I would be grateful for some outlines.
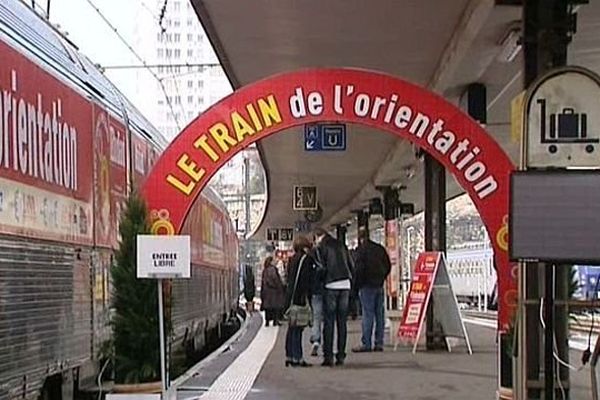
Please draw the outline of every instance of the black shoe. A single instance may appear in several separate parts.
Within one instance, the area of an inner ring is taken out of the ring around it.
[[[269,327],[269,321],[266,321],[265,323],[265,327]]]
[[[278,321],[274,321],[273,325],[276,326],[281,326],[281,323]]]
[[[297,366],[302,367],[312,367],[312,364],[308,363],[307,362],[303,360],[304,361],[302,361],[298,363],[297,362]]]
[[[385,349],[381,346],[376,346],[374,349],[375,352],[383,352],[384,350]]]
[[[335,363],[336,366],[343,366],[344,364],[344,360],[338,359]]]
[[[331,360],[324,360],[321,365],[321,366],[326,367],[333,367],[334,365],[333,361]]]
[[[367,352],[371,352],[371,349],[363,346],[359,346],[352,349],[352,352],[359,353]]]
[[[286,360],[285,362],[285,366],[287,367],[292,366],[294,366],[295,363],[294,362],[290,360]]]

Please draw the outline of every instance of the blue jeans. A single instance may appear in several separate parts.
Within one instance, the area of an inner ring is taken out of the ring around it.
[[[373,287],[364,287],[359,290],[359,294],[362,306],[362,337],[361,341],[364,348],[372,349],[373,324],[375,321],[375,348],[383,348],[384,340],[384,292],[382,287],[377,288]]]
[[[338,361],[344,361],[346,356],[347,328],[347,320],[349,301],[349,290],[336,290],[326,289],[324,297],[324,312],[325,318],[323,334],[323,351],[325,361],[333,361],[333,346],[334,324],[336,325],[337,331],[337,354],[336,356]]]
[[[286,359],[295,362],[299,362],[303,360],[302,337],[303,327],[288,327],[286,338]]]
[[[311,332],[310,342],[314,344],[321,344],[322,329],[323,319],[323,295],[312,295],[311,302],[312,311],[313,315],[313,323],[312,327]]]

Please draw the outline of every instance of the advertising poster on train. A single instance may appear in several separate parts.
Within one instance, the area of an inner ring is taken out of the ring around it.
[[[145,176],[148,170],[148,147],[146,143],[142,138],[137,135],[133,133],[132,135],[133,155],[133,169],[134,173],[133,178],[133,183],[136,188],[139,187]]]
[[[0,66],[0,92],[5,93],[0,98],[0,227],[4,233],[85,244],[92,242],[92,182],[88,179],[92,171],[89,161],[92,150],[90,130],[92,113],[90,105],[76,93],[5,44],[0,41],[0,52],[2,59]]]
[[[127,143],[125,127],[101,108],[94,107],[94,175],[96,183],[95,202],[96,228],[96,242],[98,246],[116,247],[118,243],[118,222],[127,194]]]
[[[200,205],[201,209],[202,245],[203,260],[210,265],[217,266],[225,266],[224,243],[224,222],[222,213],[206,201],[202,201]]]
[[[389,221],[385,221],[386,239],[386,249],[390,258],[391,265],[391,269],[387,279],[387,290],[388,296],[396,297],[398,295],[398,291],[400,278],[400,249],[398,245],[398,221],[394,219]]]
[[[400,327],[397,335],[402,339],[410,341],[417,341],[423,324],[437,270],[440,262],[441,253],[435,252],[425,252],[419,254],[415,267],[413,278],[407,300],[404,309]]]

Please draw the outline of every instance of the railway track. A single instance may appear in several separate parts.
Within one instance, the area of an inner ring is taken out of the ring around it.
[[[569,325],[571,332],[588,333],[591,331],[596,334],[600,334],[600,315],[596,315],[592,321],[592,316],[584,315],[573,315]],[[463,310],[463,315],[470,318],[474,318],[493,321],[497,319],[497,313],[494,311],[482,312],[471,310]]]

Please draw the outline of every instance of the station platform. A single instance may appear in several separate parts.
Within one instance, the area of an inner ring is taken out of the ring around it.
[[[349,350],[360,342],[360,319],[348,323],[348,354],[345,365],[338,367],[320,367],[321,357],[310,357],[309,352],[308,334],[305,330],[305,359],[314,365],[308,368],[284,367],[285,353],[284,347],[286,327],[264,327],[261,314],[254,314],[248,320],[240,333],[215,354],[199,364],[176,382],[177,400],[224,400],[367,399],[371,400],[386,399],[419,400],[456,399],[470,400],[496,399],[497,376],[495,331],[489,321],[479,321],[467,318],[466,324],[474,354],[468,355],[465,345],[458,344],[451,353],[418,351],[413,356],[411,347],[399,346],[396,352],[391,345],[387,345],[383,353],[353,353]],[[590,382],[588,368],[572,374],[571,399],[588,399]],[[577,361],[581,354],[574,348],[572,358]]]

